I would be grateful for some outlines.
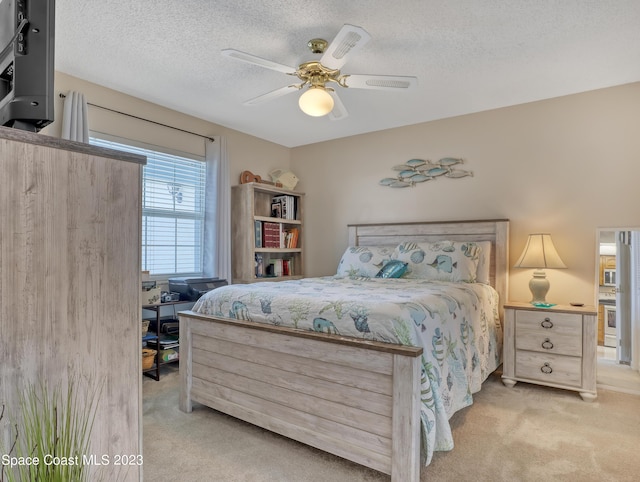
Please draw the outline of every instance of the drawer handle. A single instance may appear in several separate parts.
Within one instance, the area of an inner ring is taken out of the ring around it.
[[[550,340],[549,338],[546,338],[542,344],[541,347],[548,350],[553,349],[554,345],[553,344]]]
[[[541,326],[546,329],[549,329],[553,327],[553,323],[552,322],[549,318],[545,318],[541,323]]]
[[[553,370],[549,364],[550,363],[544,363],[544,364],[541,368],[541,372],[547,374],[551,374]]]

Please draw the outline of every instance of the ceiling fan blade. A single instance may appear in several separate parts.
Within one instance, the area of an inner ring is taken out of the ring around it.
[[[299,89],[297,85],[289,85],[264,94],[244,102],[244,105],[255,105],[277,98],[290,93],[297,92]]]
[[[350,88],[363,89],[388,90],[395,90],[393,91],[415,88],[417,85],[417,78],[410,76],[397,76],[375,75],[357,75],[344,75],[344,82],[346,86]]]
[[[341,29],[333,40],[326,49],[320,61],[321,64],[330,69],[334,69],[338,70],[346,63],[349,54],[356,51],[367,43],[372,38],[363,28],[355,26],[346,23]]]
[[[293,74],[297,69],[250,54],[233,49],[224,49],[220,52],[226,56],[232,58],[248,63],[256,65],[287,74]]]
[[[334,101],[334,106],[332,110],[328,115],[331,120],[334,121],[341,120],[345,118],[349,115],[347,110],[337,93],[334,90],[329,92],[332,97]]]

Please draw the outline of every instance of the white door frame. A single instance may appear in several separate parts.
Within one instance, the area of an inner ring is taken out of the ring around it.
[[[636,268],[640,266],[640,259],[635,258],[640,255],[640,247],[632,247],[631,266],[631,278],[632,282],[631,287],[631,367],[635,370],[640,370],[640,273],[636,273]],[[596,232],[595,275],[596,282],[594,287],[595,295],[595,299],[599,300],[599,284],[600,238],[602,232],[610,232],[631,231],[639,233],[634,235],[636,239],[640,239],[640,227],[599,227]]]
[[[631,354],[633,333],[632,329],[633,309],[633,300],[632,273],[634,264],[631,255],[631,248],[630,231],[616,231],[616,244],[617,248],[616,255],[616,315],[617,361],[621,363],[630,364],[632,353]]]
[[[631,307],[631,368],[640,372],[640,272],[638,272],[640,268],[640,231],[633,230],[631,234],[632,245],[631,250],[631,294],[632,298]]]

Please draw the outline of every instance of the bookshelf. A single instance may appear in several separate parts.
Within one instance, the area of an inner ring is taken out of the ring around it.
[[[261,183],[246,183],[232,187],[231,221],[232,225],[232,274],[234,283],[250,283],[258,281],[277,281],[302,278],[304,274],[303,253],[302,243],[303,239],[303,203],[304,193],[297,192]],[[260,262],[262,276],[257,276]]]

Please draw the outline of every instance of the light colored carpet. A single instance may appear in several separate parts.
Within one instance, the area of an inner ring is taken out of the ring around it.
[[[430,466],[422,469],[421,481],[574,481],[615,482],[640,480],[640,396],[600,390],[594,403],[583,402],[577,393],[518,383],[512,390],[502,385],[498,371],[484,383],[482,391],[474,396],[474,404],[454,415],[451,420],[455,444],[453,451],[436,453]],[[146,378],[143,383],[144,415],[143,420],[144,480],[281,482],[390,481],[387,476],[256,427],[197,404],[189,415],[178,410],[178,373],[176,369],[166,369],[159,382]]]

